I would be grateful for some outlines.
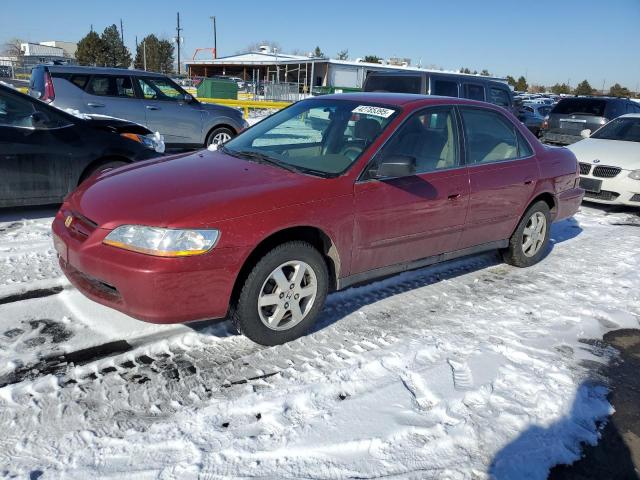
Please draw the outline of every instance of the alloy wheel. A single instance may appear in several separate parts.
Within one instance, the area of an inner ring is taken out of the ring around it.
[[[307,263],[300,261],[290,261],[282,264],[272,271],[261,287],[257,302],[258,313],[263,324],[273,330],[286,330],[292,328],[303,320],[312,308],[318,292],[318,285],[315,271]]]
[[[544,244],[546,236],[547,222],[545,215],[540,212],[535,212],[529,219],[523,232],[522,245],[522,250],[525,256],[532,257],[538,253]]]

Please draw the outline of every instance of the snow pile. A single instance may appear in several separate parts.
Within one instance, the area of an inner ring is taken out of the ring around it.
[[[0,472],[23,477],[38,469],[47,478],[214,478],[236,476],[271,478],[328,478],[395,476],[402,478],[473,479],[545,478],[551,465],[578,459],[581,442],[597,442],[596,422],[611,413],[604,386],[596,380],[591,366],[607,362],[615,352],[583,339],[598,339],[607,330],[640,326],[640,263],[638,217],[584,207],[575,219],[564,221],[552,228],[553,250],[538,266],[521,270],[500,263],[496,254],[485,254],[399,275],[376,283],[331,295],[315,332],[290,344],[266,349],[230,332],[226,322],[203,327],[158,326],[141,323],[87,300],[70,287],[58,295],[0,305],[0,431]],[[12,256],[23,258],[26,280],[46,257],[31,260],[27,255],[43,249],[39,220],[14,230],[13,238],[0,231],[0,250],[20,238],[32,249],[13,250]],[[111,354],[90,347],[110,344]],[[52,324],[33,321],[47,317]]]

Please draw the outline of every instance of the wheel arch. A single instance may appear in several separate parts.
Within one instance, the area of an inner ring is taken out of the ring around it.
[[[337,247],[329,235],[325,233],[322,229],[312,226],[293,226],[272,233],[263,239],[251,252],[245,260],[241,269],[235,280],[231,295],[232,301],[235,301],[238,297],[245,280],[253,267],[259,260],[263,256],[269,251],[277,246],[290,241],[305,241],[311,244],[323,255],[329,271],[329,290],[333,292],[336,288],[341,269],[341,262]]]
[[[132,160],[124,156],[116,155],[107,155],[94,160],[85,167],[82,171],[78,179],[76,186],[81,184],[95,169],[102,165],[112,162],[116,161],[123,162],[128,164],[132,163]]]

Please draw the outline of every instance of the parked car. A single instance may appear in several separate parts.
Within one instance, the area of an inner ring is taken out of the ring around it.
[[[60,203],[66,195],[85,179],[95,173],[137,161],[160,156],[158,141],[147,128],[124,120],[104,118],[80,118],[66,113],[4,85],[0,85],[0,207],[56,203]]]
[[[367,77],[363,86],[363,92],[390,92],[422,94],[464,98],[492,103],[503,107],[514,113],[518,110],[514,108],[513,95],[507,83],[476,75],[442,73],[438,72],[414,72],[393,71],[389,72],[371,72]]]
[[[133,166],[107,172],[81,185],[66,201],[53,221],[54,240],[63,272],[80,291],[96,301],[148,322],[167,323],[230,316],[239,331],[260,344],[271,345],[293,340],[308,331],[320,313],[328,292],[399,272],[487,250],[500,249],[506,262],[521,267],[531,266],[546,256],[552,222],[575,214],[585,192],[578,187],[578,164],[571,151],[544,146],[513,116],[500,107],[469,100],[411,95],[358,93],[321,96],[302,101],[272,115],[218,149],[188,155],[177,161],[162,158],[142,168]],[[307,123],[307,118],[317,112],[327,113],[331,122]]]
[[[578,157],[581,177],[580,186],[586,190],[585,200],[601,203],[626,205],[640,207],[640,114],[625,114],[613,120],[592,134],[587,130],[583,131],[584,139],[567,147]]]
[[[205,147],[213,143],[221,143],[231,138],[248,126],[239,110],[219,105],[201,103],[168,77],[157,73],[136,70],[58,65],[39,65],[32,70],[29,94],[62,109],[70,109],[85,113],[101,114],[124,119],[143,125],[154,131],[159,131],[164,137],[168,148],[191,149]]]
[[[551,110],[551,106],[543,104],[532,104],[526,103],[520,108],[518,114],[518,118],[537,138],[539,135],[542,123]]]
[[[548,118],[543,123],[541,129],[541,140],[545,143],[561,145],[569,145],[582,139],[580,132],[585,129],[596,130],[614,118],[627,113],[640,113],[640,105],[627,99],[611,97],[573,97],[561,99],[550,112]]]

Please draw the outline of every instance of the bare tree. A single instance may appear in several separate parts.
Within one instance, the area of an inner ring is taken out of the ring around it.
[[[8,56],[14,57],[18,57],[23,55],[21,48],[21,43],[27,43],[23,40],[18,38],[12,38],[3,44],[3,53]]]

